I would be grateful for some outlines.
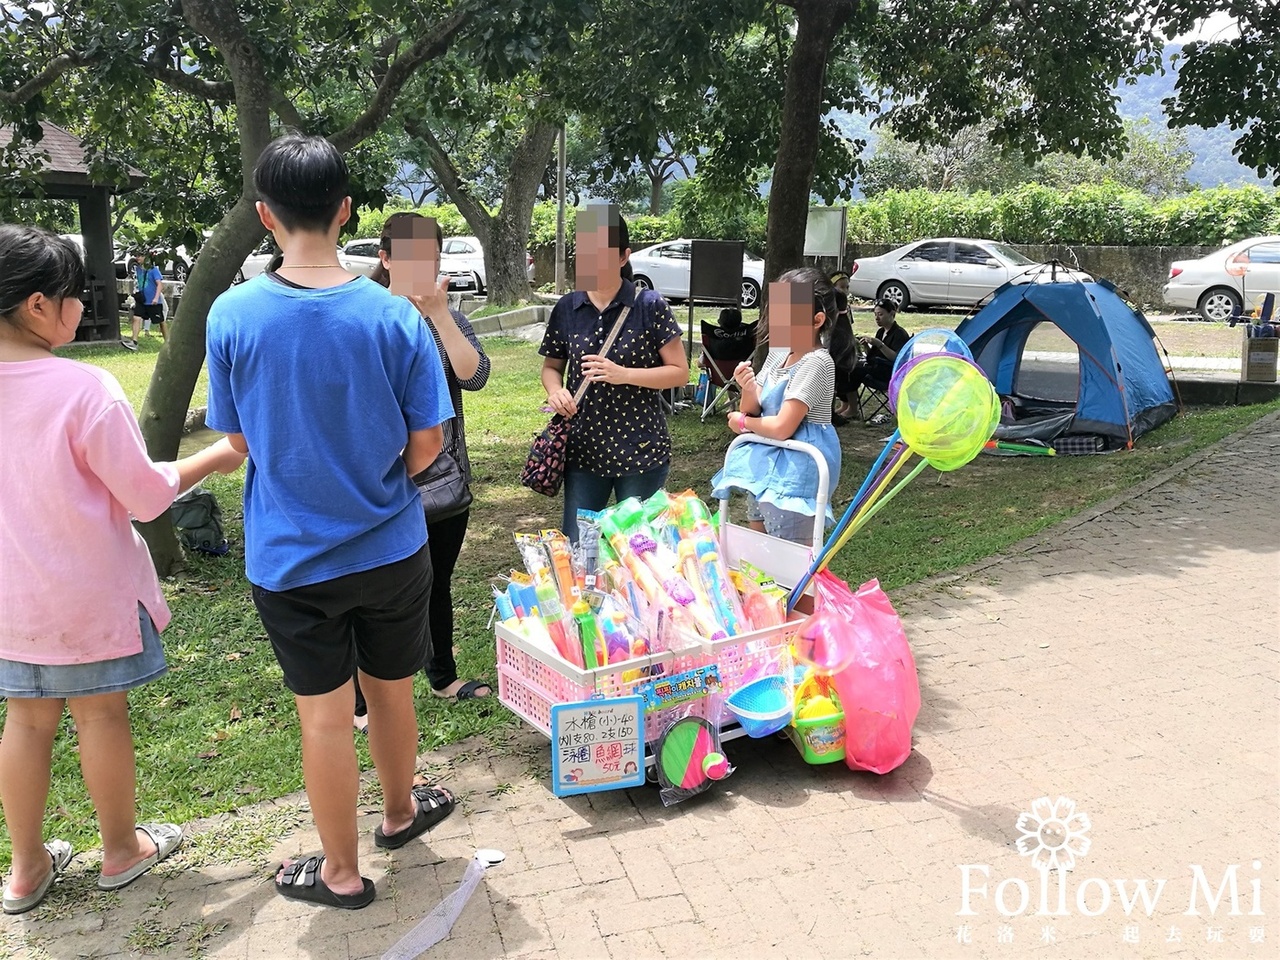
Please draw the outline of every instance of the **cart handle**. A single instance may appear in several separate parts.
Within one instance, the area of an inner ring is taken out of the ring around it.
[[[814,519],[813,556],[818,556],[825,542],[825,523],[830,490],[830,479],[829,470],[825,457],[814,445],[793,439],[777,440],[757,434],[744,435],[740,434],[733,439],[726,451],[726,462],[731,451],[741,443],[753,443],[769,445],[806,454],[814,459],[818,468],[818,486],[815,500],[816,510]],[[728,497],[720,499],[720,534],[722,555],[727,546],[725,529],[728,519]]]

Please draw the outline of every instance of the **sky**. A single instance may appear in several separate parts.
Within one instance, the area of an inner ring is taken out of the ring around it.
[[[1235,19],[1229,12],[1218,12],[1200,22],[1194,30],[1187,34],[1174,38],[1171,43],[1184,43],[1194,40],[1204,40],[1208,41],[1229,39],[1238,31],[1235,24]]]

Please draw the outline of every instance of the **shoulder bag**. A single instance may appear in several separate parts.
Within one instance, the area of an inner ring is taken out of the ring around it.
[[[443,422],[444,441],[441,451],[427,469],[414,478],[428,523],[460,514],[471,505],[473,497],[459,459],[459,440],[456,417]]]
[[[553,497],[559,493],[567,465],[567,447],[572,424],[571,420],[555,413],[547,427],[534,439],[520,479],[523,486],[546,496]],[[622,310],[600,349],[600,356],[605,357],[619,334],[631,308],[627,305]],[[591,383],[584,378],[574,394],[575,405],[581,407]]]

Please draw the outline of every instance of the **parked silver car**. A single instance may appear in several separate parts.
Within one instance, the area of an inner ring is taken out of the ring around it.
[[[1170,267],[1168,281],[1162,290],[1166,305],[1185,312],[1198,311],[1204,319],[1220,322],[1242,312],[1247,313],[1260,304],[1266,293],[1280,293],[1280,236],[1272,235],[1243,240],[1195,260],[1174,261]]]
[[[936,238],[912,242],[880,256],[856,259],[850,268],[850,295],[866,299],[889,298],[901,306],[948,305],[971,306],[980,302],[1006,282],[1092,281],[1092,277],[1084,272],[1037,263],[1005,244],[988,240],[964,238]]]

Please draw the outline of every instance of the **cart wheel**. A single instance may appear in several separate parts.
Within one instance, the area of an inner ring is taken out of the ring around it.
[[[646,784],[648,785],[655,786],[659,785],[659,780],[655,763],[646,766],[645,774]]]

